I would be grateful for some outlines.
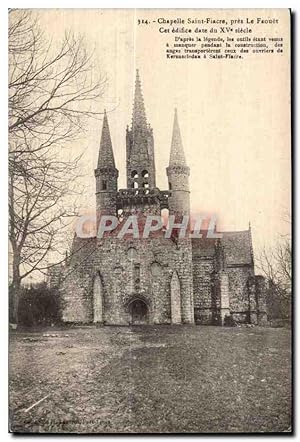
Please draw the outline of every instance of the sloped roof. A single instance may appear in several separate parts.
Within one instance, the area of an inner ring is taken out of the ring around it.
[[[222,232],[223,236],[221,242],[224,247],[225,251],[226,261],[228,265],[239,264],[252,264],[252,242],[250,233],[249,229],[245,231],[229,232]]]
[[[215,254],[215,244],[216,240],[211,238],[206,238],[204,233],[203,238],[196,239],[192,239],[192,243],[193,255],[194,257],[213,258]]]
[[[252,264],[252,243],[250,231],[246,230],[247,231],[221,232],[223,236],[221,242],[225,252],[226,262],[229,265],[239,265]],[[193,255],[194,257],[205,258],[213,258],[216,251],[215,246],[217,240],[212,238],[206,238],[206,232],[203,232],[203,238],[199,239],[192,239]]]

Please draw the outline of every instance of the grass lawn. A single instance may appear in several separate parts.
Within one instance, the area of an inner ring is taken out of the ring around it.
[[[265,328],[231,328],[188,326],[147,326],[143,327],[87,327],[58,330],[51,329],[34,332],[11,332],[10,344],[10,429],[16,432],[72,432],[84,433],[110,432],[164,432],[262,432],[289,431],[291,423],[291,357],[290,330]],[[43,401],[28,410],[33,404],[46,397]]]

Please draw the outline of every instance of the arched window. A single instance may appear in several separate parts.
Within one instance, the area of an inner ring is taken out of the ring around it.
[[[138,177],[138,172],[135,170],[134,169],[131,173],[131,177],[135,179],[139,178]]]
[[[157,277],[161,275],[162,270],[161,266],[158,262],[155,262],[151,263],[150,267],[151,273],[154,277]]]
[[[127,255],[130,260],[133,260],[137,258],[137,250],[133,247],[129,247],[127,251]]]
[[[138,182],[135,181],[133,184],[133,188],[137,189],[138,187]]]
[[[169,190],[172,190],[172,185],[169,181]]]
[[[106,180],[102,180],[102,190],[107,190],[107,181]]]
[[[149,174],[147,170],[143,170],[142,175],[143,178],[148,178],[149,176]]]

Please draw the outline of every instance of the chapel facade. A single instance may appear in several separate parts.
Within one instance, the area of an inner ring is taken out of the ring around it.
[[[156,185],[156,172],[153,131],[147,120],[140,78],[137,70],[131,127],[126,129],[126,166],[127,186],[124,190],[118,188],[119,171],[116,167],[107,114],[104,115],[98,162],[95,171],[97,225],[103,214],[118,217],[119,224],[115,230],[102,237],[83,238],[75,235],[70,253],[65,264],[51,274],[50,284],[59,288],[63,301],[63,321],[70,323],[97,323],[107,325],[162,324],[224,324],[226,316],[231,316],[236,322],[262,324],[266,322],[265,282],[263,277],[255,275],[252,245],[251,229],[233,232],[223,232],[221,238],[210,238],[204,234],[202,238],[181,237],[176,233],[167,239],[164,229],[146,238],[138,238],[128,235],[120,239],[117,233],[132,213],[139,216],[139,225],[143,226],[147,215],[160,215],[165,208],[178,220],[190,215],[190,195],[189,180],[190,170],[186,161],[176,110],[174,118],[169,164],[166,170],[168,181],[168,190],[160,190]]]

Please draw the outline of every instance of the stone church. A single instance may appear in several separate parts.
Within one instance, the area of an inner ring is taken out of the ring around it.
[[[98,323],[106,325],[151,324],[224,324],[225,316],[231,316],[236,322],[262,324],[266,321],[264,277],[255,276],[251,232],[250,226],[248,230],[222,233],[222,238],[180,238],[177,234],[167,239],[161,231],[151,237],[137,239],[129,235],[120,240],[113,231],[102,238],[97,237],[83,238],[75,235],[70,253],[65,264],[50,275],[50,284],[59,288],[63,301],[63,321],[75,323]],[[118,216],[120,225],[134,212],[141,220],[149,214],[160,215],[165,208],[169,213],[181,217],[190,213],[189,168],[186,162],[176,110],[170,149],[169,165],[166,170],[169,186],[167,191],[161,191],[156,185],[156,172],[153,130],[147,121],[140,79],[137,71],[131,128],[126,129],[127,189],[118,189],[119,172],[116,168],[107,115],[104,116],[97,168],[95,170],[97,220],[102,214]]]

